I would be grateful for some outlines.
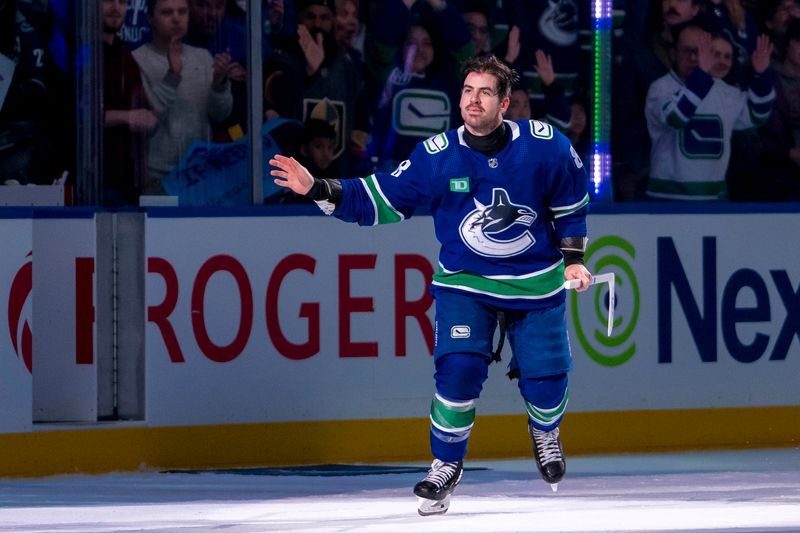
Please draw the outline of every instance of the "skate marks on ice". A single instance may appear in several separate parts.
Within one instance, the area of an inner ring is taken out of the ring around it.
[[[531,458],[517,461],[469,461],[469,466],[483,470],[467,470],[452,497],[449,511],[445,515],[419,517],[412,488],[420,476],[415,468],[393,474],[336,475],[245,475],[225,473],[175,474],[144,473],[95,476],[70,476],[22,480],[0,480],[0,531],[33,532],[184,531],[267,532],[406,532],[471,531],[612,532],[680,532],[775,533],[800,532],[800,449],[702,453],[580,457],[568,457],[567,475],[554,494],[538,474]]]

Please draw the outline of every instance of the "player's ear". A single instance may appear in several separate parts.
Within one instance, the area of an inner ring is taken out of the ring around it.
[[[505,114],[510,104],[510,97],[506,96],[502,98],[500,105],[500,111],[502,115],[506,115]]]

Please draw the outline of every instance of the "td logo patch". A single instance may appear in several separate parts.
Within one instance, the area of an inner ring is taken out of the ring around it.
[[[455,192],[459,192],[466,193],[470,191],[469,177],[463,177],[459,178],[450,178],[450,191]]]

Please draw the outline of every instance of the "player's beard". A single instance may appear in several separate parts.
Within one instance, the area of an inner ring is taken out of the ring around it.
[[[502,122],[502,118],[495,115],[482,114],[480,115],[467,115],[466,117],[462,117],[466,126],[468,126],[468,130],[475,135],[482,136],[489,134]]]

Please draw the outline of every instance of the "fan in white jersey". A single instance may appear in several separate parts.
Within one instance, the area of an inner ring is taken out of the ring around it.
[[[751,58],[754,74],[746,92],[711,76],[714,60],[710,35],[697,25],[688,25],[679,30],[672,53],[674,69],[652,83],[648,92],[645,113],[652,144],[650,177],[646,195],[655,198],[674,200],[716,200],[725,198],[727,193],[725,178],[730,156],[731,137],[733,130],[762,126],[769,116],[774,98],[774,75],[768,66],[773,47],[766,36],[760,36]]]

